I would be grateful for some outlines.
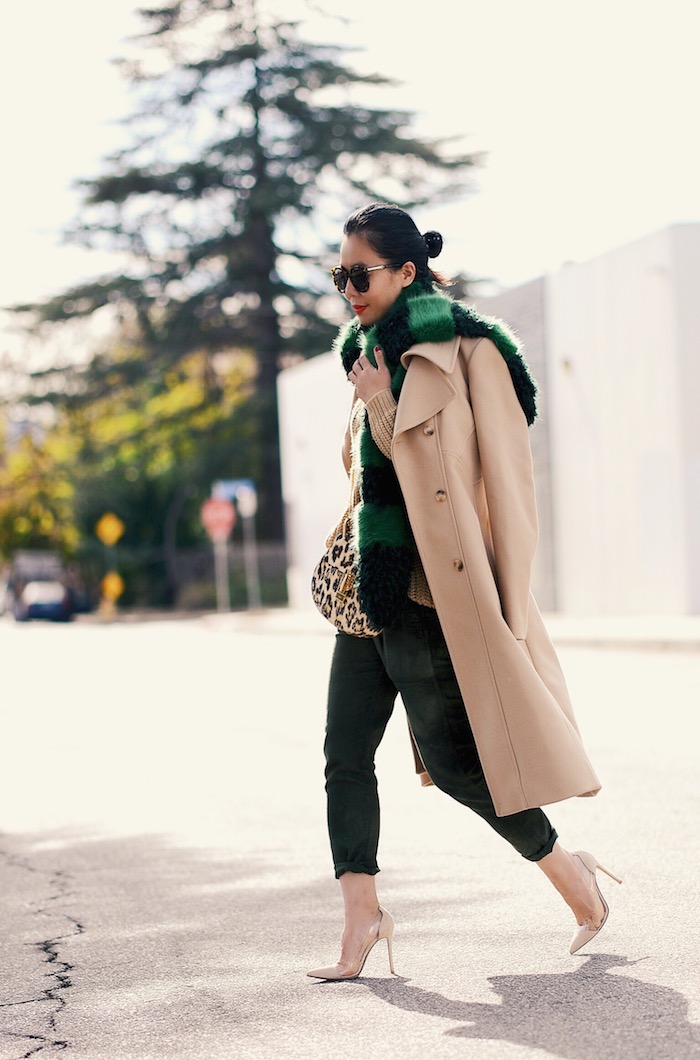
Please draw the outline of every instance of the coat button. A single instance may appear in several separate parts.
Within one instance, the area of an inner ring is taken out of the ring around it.
[[[446,501],[447,497],[446,491],[441,489],[436,491],[435,497],[438,502],[442,502]]]
[[[461,572],[464,568],[464,562],[460,559],[455,559],[453,563],[454,569]]]
[[[432,436],[434,433],[434,428],[431,426],[426,426],[424,429],[424,434],[427,436]]]

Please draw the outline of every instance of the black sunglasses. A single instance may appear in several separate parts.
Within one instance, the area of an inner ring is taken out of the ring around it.
[[[399,268],[400,266],[389,264],[370,266],[355,264],[348,270],[341,266],[334,267],[331,272],[334,284],[340,293],[344,293],[349,280],[358,293],[364,293],[368,291],[370,284],[370,272],[390,268]]]

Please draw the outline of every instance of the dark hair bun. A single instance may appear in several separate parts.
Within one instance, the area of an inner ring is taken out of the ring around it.
[[[439,232],[431,230],[425,233],[423,236],[427,249],[428,257],[431,258],[437,257],[440,253],[443,247],[443,238]]]

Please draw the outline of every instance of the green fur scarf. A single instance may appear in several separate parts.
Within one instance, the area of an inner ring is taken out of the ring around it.
[[[427,280],[416,280],[400,296],[382,320],[371,326],[362,326],[358,318],[341,328],[334,344],[346,375],[361,352],[376,366],[373,349],[380,346],[392,378],[391,388],[397,402],[406,372],[400,360],[403,353],[417,343],[449,341],[457,335],[473,338],[488,337],[494,342],[505,360],[528,425],[536,419],[536,387],[520,351],[519,342],[501,321],[479,315],[472,309],[440,292]],[[359,442],[361,469],[359,484],[360,501],[352,516],[358,551],[358,589],[361,605],[373,624],[379,629],[399,625],[406,604],[412,566],[416,550],[399,484],[391,462],[380,451],[373,439],[365,412]]]

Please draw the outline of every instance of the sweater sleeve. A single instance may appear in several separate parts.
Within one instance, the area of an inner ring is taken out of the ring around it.
[[[397,407],[397,403],[390,389],[386,388],[378,393],[368,401],[366,405],[369,421],[370,430],[374,441],[378,448],[387,459],[391,459],[391,450]]]

